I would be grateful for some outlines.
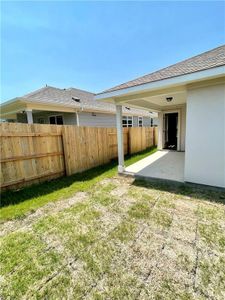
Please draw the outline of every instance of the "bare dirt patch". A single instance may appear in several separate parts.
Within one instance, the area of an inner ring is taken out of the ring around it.
[[[218,193],[206,194],[198,190],[188,192],[177,188],[166,188],[151,184],[137,184],[128,178],[116,177],[101,181],[91,190],[86,193],[78,193],[69,199],[46,205],[24,219],[5,223],[2,227],[2,251],[1,255],[2,279],[2,298],[25,299],[167,299],[224,299],[225,282],[224,278],[225,266],[224,254],[225,250],[225,232],[224,204],[220,200],[222,196]]]
[[[49,216],[50,215],[55,214],[68,208],[79,202],[81,202],[87,197],[87,193],[83,192],[78,192],[72,197],[68,199],[64,200],[60,200],[56,202],[51,202],[42,207],[38,209],[33,213],[29,214],[25,218],[8,221],[2,224],[0,224],[0,237],[13,232],[15,231],[23,228],[25,230],[29,228],[34,223],[41,218],[45,216]]]

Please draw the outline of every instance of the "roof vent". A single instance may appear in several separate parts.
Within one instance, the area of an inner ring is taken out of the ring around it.
[[[169,102],[171,102],[173,99],[173,97],[166,97],[166,101]]]
[[[76,102],[80,103],[80,99],[76,97],[72,97],[72,100]]]
[[[124,107],[128,110],[130,110],[130,108],[128,107]]]

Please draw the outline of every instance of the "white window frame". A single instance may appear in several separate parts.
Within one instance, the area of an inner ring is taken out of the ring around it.
[[[143,126],[143,116],[138,116],[138,127],[144,127]],[[140,125],[139,121],[141,120],[141,126]]]
[[[122,127],[125,127],[123,128],[128,127],[133,127],[133,116],[127,115],[129,116],[126,115],[124,116],[122,116]],[[131,122],[131,126],[128,126],[128,118],[132,118],[130,119],[132,123]],[[126,124],[123,124],[123,120],[126,119]]]
[[[59,115],[61,114],[57,115],[52,115],[48,116],[49,124],[52,125],[63,125],[61,124],[56,124],[58,123],[52,124],[50,122],[50,118],[52,117],[56,117],[54,118],[58,117],[62,117],[63,123],[64,126],[64,122],[63,115]]]

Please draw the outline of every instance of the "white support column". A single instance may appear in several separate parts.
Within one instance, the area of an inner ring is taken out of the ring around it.
[[[158,150],[162,150],[163,148],[163,113],[161,112],[159,112],[158,115],[159,122],[158,127]]]
[[[32,110],[26,110],[27,119],[27,123],[29,124],[33,124],[33,119]]]
[[[118,150],[118,172],[121,173],[124,171],[124,154],[123,139],[123,135],[122,118],[122,106],[120,105],[116,105],[116,116],[117,132]]]
[[[79,115],[77,111],[76,113],[76,118],[78,128],[80,125],[79,119]]]

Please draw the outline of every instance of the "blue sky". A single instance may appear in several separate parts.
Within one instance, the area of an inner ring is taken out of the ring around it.
[[[139,2],[61,2],[57,1],[45,2],[18,2],[1,2],[1,100],[7,100],[17,96],[21,96],[36,89],[42,87],[46,84],[62,88],[71,87],[71,86],[95,92],[99,92],[103,90],[192,56],[216,47],[225,43],[224,14],[225,2],[207,1],[192,2],[188,1],[172,2]]]

